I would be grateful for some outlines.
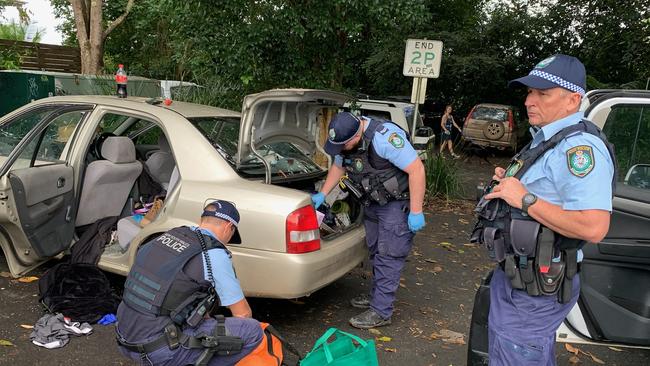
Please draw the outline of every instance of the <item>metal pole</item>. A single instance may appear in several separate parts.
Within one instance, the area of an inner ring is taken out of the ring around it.
[[[413,114],[413,119],[411,133],[411,139],[412,143],[415,139],[415,136],[417,120],[420,96],[422,78],[415,78],[416,84],[416,95],[415,108]]]
[[[634,141],[632,151],[628,165],[628,169],[631,168],[634,157],[636,152],[637,142],[639,134],[640,127],[644,110],[644,109],[643,105],[641,108],[640,115],[638,120],[636,132]],[[648,87],[650,83],[650,78],[648,78],[647,81],[646,85],[645,90],[648,90]]]

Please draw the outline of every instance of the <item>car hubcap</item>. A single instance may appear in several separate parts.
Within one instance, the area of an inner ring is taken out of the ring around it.
[[[492,123],[488,126],[487,130],[489,135],[494,136],[498,136],[501,132],[501,125],[496,123]]]

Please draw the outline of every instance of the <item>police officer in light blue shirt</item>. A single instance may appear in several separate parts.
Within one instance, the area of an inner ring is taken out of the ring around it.
[[[141,246],[127,278],[123,299],[118,308],[117,337],[120,351],[129,358],[142,361],[145,365],[171,364],[176,365],[198,364],[216,366],[234,365],[253,351],[262,340],[262,331],[259,322],[252,318],[252,312],[236,277],[227,243],[241,243],[238,227],[240,218],[239,213],[233,203],[216,199],[205,206],[199,226],[183,226],[174,228]],[[216,305],[228,307],[233,316],[226,319],[210,316],[210,308]]]
[[[316,208],[323,203],[326,195],[338,184],[342,177],[347,176],[351,184],[364,194],[359,199],[364,206],[364,224],[366,231],[366,239],[373,268],[373,278],[369,296],[362,294],[351,300],[351,305],[366,311],[350,319],[350,325],[359,328],[371,328],[390,324],[396,291],[399,286],[400,274],[412,245],[413,234],[424,227],[425,220],[422,208],[425,189],[425,178],[424,167],[403,130],[391,122],[356,116],[348,112],[341,112],[330,121],[325,151],[335,159],[321,190],[311,197]]]
[[[499,182],[485,199],[502,199],[513,208],[518,209],[558,235],[591,243],[599,243],[608,231],[612,206],[612,182],[615,173],[613,159],[604,140],[594,134],[577,131],[569,134],[535,161],[523,174],[519,180],[513,176],[521,167],[514,164],[507,169],[497,167],[493,178]],[[496,267],[490,285],[489,338],[489,353],[490,365],[555,365],[554,343],[556,331],[577,300],[579,293],[579,276],[574,276],[570,300],[559,304],[557,296],[531,296],[524,290],[514,289],[502,269]],[[510,82],[510,86],[527,88],[528,92],[525,104],[533,135],[530,150],[544,143],[563,131],[581,122],[583,115],[578,110],[586,88],[586,75],[584,65],[574,57],[557,54],[538,63],[528,75]]]

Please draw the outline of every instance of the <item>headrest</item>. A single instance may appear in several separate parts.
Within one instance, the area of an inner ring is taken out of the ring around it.
[[[167,152],[171,152],[171,149],[168,141],[164,134],[161,134],[158,138],[158,144],[160,151]]]
[[[113,136],[107,138],[102,145],[101,151],[102,157],[114,163],[128,163],[136,161],[135,147],[131,139],[125,136]]]

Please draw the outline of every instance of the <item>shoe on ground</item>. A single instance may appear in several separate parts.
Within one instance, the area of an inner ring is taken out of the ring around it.
[[[460,158],[460,155],[454,154],[452,154],[452,156],[455,160],[456,159]]]
[[[370,299],[368,295],[366,294],[361,294],[350,300],[350,302],[351,306],[357,308],[364,309],[368,309],[370,306]]]
[[[368,310],[356,316],[352,317],[349,321],[350,325],[356,328],[363,329],[368,329],[387,325],[391,325],[391,318],[386,319],[382,318],[379,314],[372,309],[368,309]]]

